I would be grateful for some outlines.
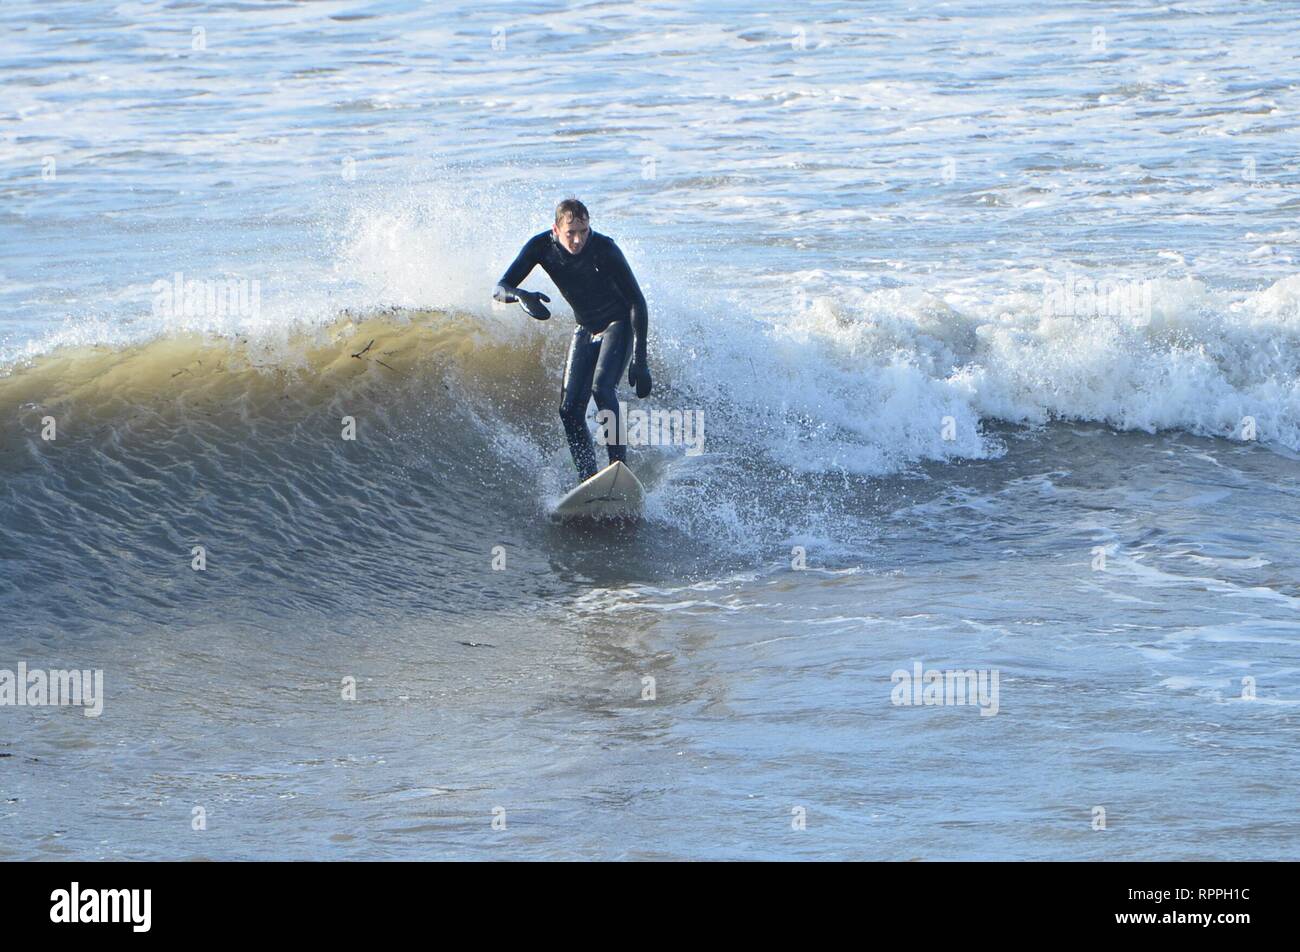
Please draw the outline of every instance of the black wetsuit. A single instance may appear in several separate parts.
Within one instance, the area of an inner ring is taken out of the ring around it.
[[[595,455],[585,413],[592,397],[600,410],[612,412],[614,427],[620,421],[617,388],[632,358],[636,329],[644,336],[647,319],[647,303],[623,254],[611,238],[593,231],[578,255],[570,254],[555,238],[551,230],[532,236],[498,283],[513,290],[539,264],[573,309],[577,324],[570,346],[561,391],[560,414],[570,449],[581,480],[598,472]],[[611,441],[607,447],[609,462],[625,460],[626,446]]]

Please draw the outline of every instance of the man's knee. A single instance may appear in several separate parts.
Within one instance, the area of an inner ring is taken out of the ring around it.
[[[566,396],[561,402],[559,408],[559,414],[562,420],[567,423],[585,419],[585,400],[581,404],[577,399],[572,399]]]
[[[594,388],[593,396],[598,407],[603,409],[618,410],[617,380],[603,383]]]

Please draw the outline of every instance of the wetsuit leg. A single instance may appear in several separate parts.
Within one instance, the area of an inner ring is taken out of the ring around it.
[[[593,341],[590,331],[580,326],[575,329],[571,342],[561,389],[561,401],[559,411],[564,427],[570,451],[581,481],[588,479],[598,471],[592,440],[586,421],[586,412],[592,392],[592,384],[603,342]]]
[[[592,393],[599,410],[613,413],[613,426],[610,430],[615,439],[620,431],[619,406],[617,391],[620,381],[626,374],[631,355],[631,343],[632,333],[630,320],[625,318],[612,324],[601,334],[600,349],[595,365]],[[612,441],[607,447],[609,463],[626,460],[626,446]]]

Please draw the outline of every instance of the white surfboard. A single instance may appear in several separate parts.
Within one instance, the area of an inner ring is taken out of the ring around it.
[[[562,519],[582,518],[601,519],[638,519],[642,512],[644,500],[644,487],[632,471],[621,462],[615,462],[580,484],[559,501],[553,514]]]

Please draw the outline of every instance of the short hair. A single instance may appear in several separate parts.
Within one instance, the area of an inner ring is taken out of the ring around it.
[[[557,204],[555,211],[555,222],[560,225],[566,217],[571,216],[577,220],[589,221],[590,217],[588,210],[582,202],[575,198],[566,198]]]

